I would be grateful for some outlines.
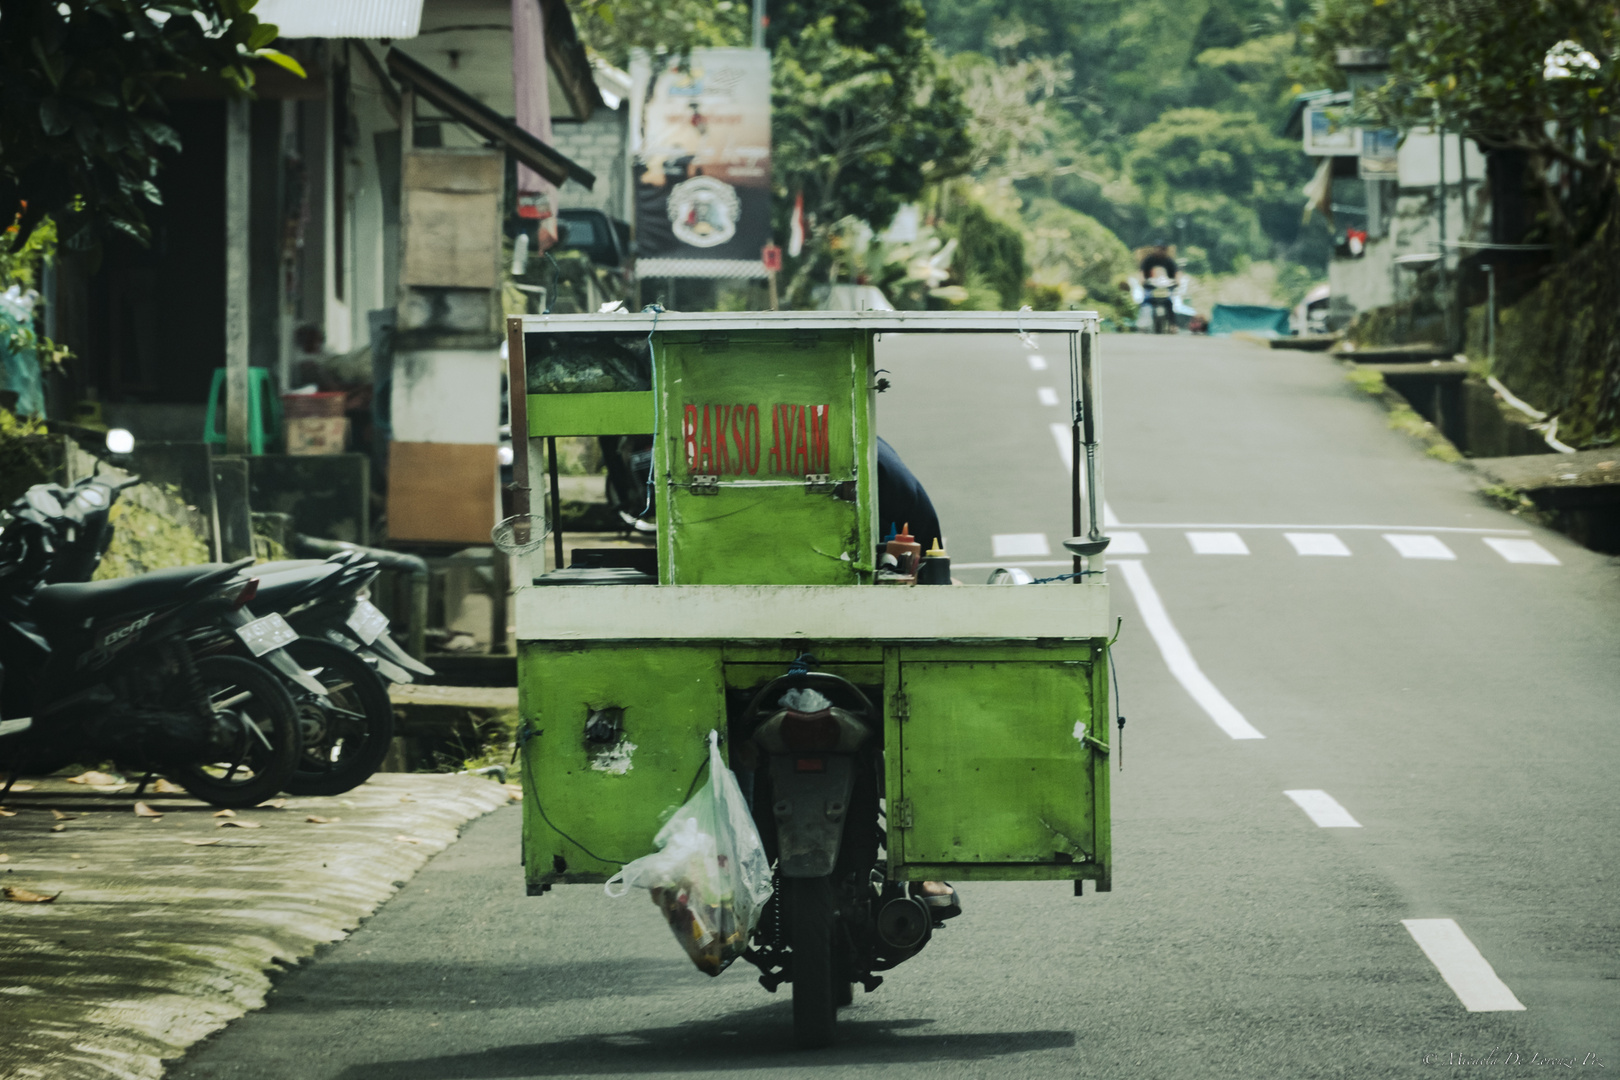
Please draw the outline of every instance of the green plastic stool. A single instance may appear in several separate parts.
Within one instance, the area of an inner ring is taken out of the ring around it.
[[[275,392],[270,370],[262,367],[249,367],[248,396],[249,452],[254,455],[261,455],[278,440],[282,419],[281,402]],[[226,370],[220,367],[214,371],[209,394],[203,439],[204,443],[224,446],[227,440],[219,421],[219,415],[223,410],[223,404]]]

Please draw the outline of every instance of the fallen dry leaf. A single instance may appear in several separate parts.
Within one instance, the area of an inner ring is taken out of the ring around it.
[[[212,816],[216,818],[231,818],[237,816],[234,810],[227,808],[214,813]]]
[[[107,773],[96,771],[88,771],[77,776],[68,778],[66,782],[78,784],[94,786],[117,785],[121,786],[126,782],[121,778]]]
[[[147,818],[161,818],[163,814],[155,810],[143,801],[136,801],[133,806],[133,811],[136,816]]]
[[[306,816],[305,822],[316,824],[326,824],[340,822],[342,818],[331,818],[314,815]]]
[[[508,783],[503,785],[508,795],[510,801],[520,802],[522,799],[522,789],[520,784]]]
[[[429,841],[422,839],[401,834],[394,837],[395,841],[413,844],[419,844],[428,843]]]
[[[54,833],[60,833],[66,831],[66,825],[62,823],[51,826],[50,831]]]
[[[54,901],[61,893],[46,895],[19,887],[6,886],[0,889],[0,894],[5,900],[18,903],[49,903]]]
[[[214,838],[205,840],[193,839],[183,839],[182,843],[193,846],[211,846],[220,844],[223,838]]]
[[[16,817],[18,812],[9,810],[3,807],[0,807],[0,816],[7,817]]]
[[[287,800],[284,798],[278,798],[258,804],[258,808],[282,809],[286,804]]]
[[[257,829],[262,827],[259,823],[231,820],[223,820],[219,822],[217,827],[232,827],[248,829]]]
[[[158,778],[151,786],[151,790],[155,793],[160,794],[185,794],[185,788],[164,778]]]
[[[0,853],[0,863],[7,862],[11,859],[9,855],[10,854]]]
[[[66,814],[58,810],[52,809],[51,812],[55,820],[62,821],[73,820],[75,815]]]
[[[402,803],[414,802],[414,799],[409,795],[405,795],[398,800]]]
[[[26,783],[17,783],[10,786],[10,791],[15,792],[25,792],[35,790],[35,785]],[[1,788],[5,785],[0,785]]]

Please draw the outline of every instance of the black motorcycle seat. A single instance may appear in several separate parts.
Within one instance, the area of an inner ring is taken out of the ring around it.
[[[327,560],[311,559],[291,559],[265,562],[254,566],[251,571],[252,575],[263,578],[269,575],[285,573],[289,571],[306,569],[325,565]]]
[[[279,611],[305,601],[332,583],[343,571],[343,567],[321,561],[305,566],[286,569],[276,572],[264,573],[264,568],[273,564],[253,568],[251,572],[260,582],[258,591],[250,605],[254,610]]]
[[[64,627],[93,618],[157,607],[183,598],[185,594],[200,592],[202,587],[219,585],[239,575],[244,563],[211,563],[153,571],[131,578],[96,582],[47,585],[37,590],[30,599],[30,610],[43,626]]]

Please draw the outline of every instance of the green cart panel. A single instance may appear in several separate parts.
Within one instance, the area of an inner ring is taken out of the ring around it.
[[[687,798],[707,761],[707,736],[710,729],[726,730],[720,650],[704,646],[647,646],[635,644],[594,644],[588,648],[550,643],[523,643],[518,661],[522,720],[532,734],[522,750],[524,790],[524,863],[528,882],[603,882],[624,863],[651,852],[657,829]],[[592,710],[622,708],[622,737],[610,744],[586,742],[586,724]]]
[[[661,436],[655,449],[661,584],[754,584],[855,585],[872,578],[875,456],[868,448],[870,357],[865,334],[849,331],[796,334],[740,331],[722,335],[662,334],[654,360]]]
[[[898,666],[900,694],[892,699],[887,762],[890,801],[891,863],[905,866],[901,877],[931,877],[944,873],[966,878],[1106,878],[1108,833],[1107,800],[1106,711],[1097,695],[1107,689],[1086,648],[1062,651],[1087,659],[912,659],[902,646]],[[1100,715],[1103,731],[1093,730]]]

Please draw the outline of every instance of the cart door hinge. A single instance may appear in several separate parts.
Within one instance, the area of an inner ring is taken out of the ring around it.
[[[902,722],[909,720],[909,700],[907,695],[902,692],[897,692],[894,697],[894,705],[893,709],[896,719]]]
[[[913,828],[913,807],[910,799],[899,799],[894,803],[892,827],[903,829]]]
[[[805,475],[804,481],[806,494],[830,493],[836,490],[829,473],[812,473]]]
[[[690,489],[693,495],[717,495],[719,491],[720,479],[719,475],[692,475],[690,482]]]

